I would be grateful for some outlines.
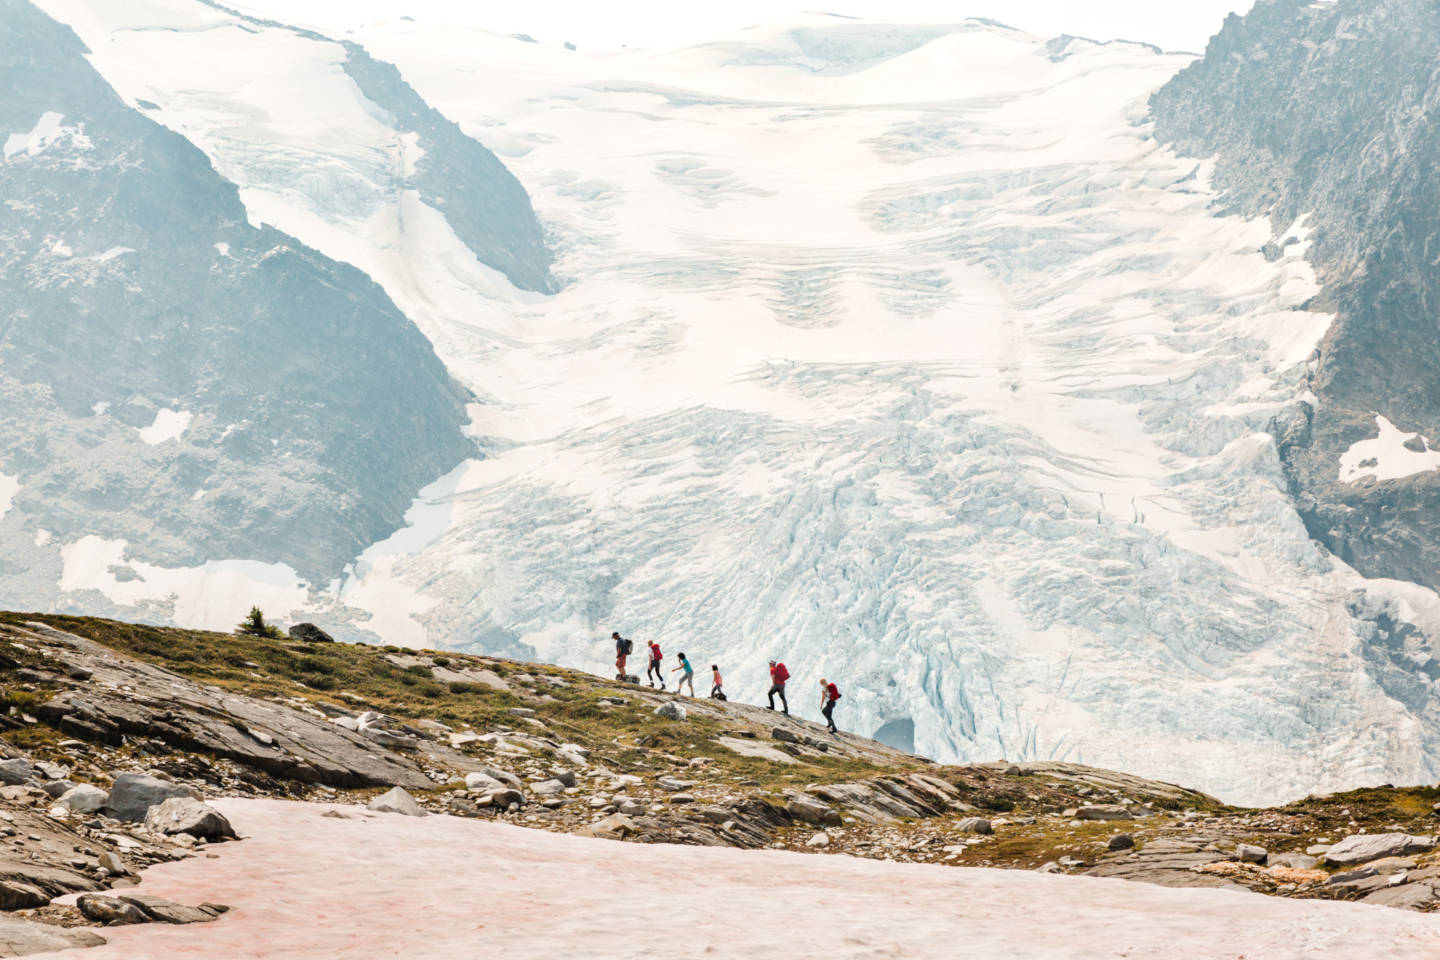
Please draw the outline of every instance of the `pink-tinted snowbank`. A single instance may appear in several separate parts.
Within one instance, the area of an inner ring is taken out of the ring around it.
[[[151,926],[108,929],[109,946],[54,956],[80,960],[170,960],[203,958],[468,960],[475,957],[649,958],[781,958],[798,960],[850,958],[1072,960],[1085,958],[1269,960],[1340,957],[1374,960],[1440,958],[1440,917],[1340,903],[1290,901],[1216,890],[1172,890],[1121,881],[869,861],[838,856],[623,844],[446,817],[417,819],[284,801],[223,801],[218,804],[248,840],[215,848],[219,859],[197,858],[147,871],[142,890],[192,904],[207,900],[232,904],[233,911],[214,923],[181,927]],[[322,818],[326,809],[345,810],[353,819]]]

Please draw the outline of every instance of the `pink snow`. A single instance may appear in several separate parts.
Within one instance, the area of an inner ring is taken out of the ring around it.
[[[443,816],[412,818],[345,807],[266,800],[230,800],[217,803],[247,840],[214,847],[215,860],[202,856],[146,870],[142,890],[191,904],[214,900],[234,907],[216,922],[189,926],[138,925],[104,930],[110,944],[80,953],[50,954],[70,960],[238,960],[459,959],[476,957],[655,958],[770,958],[830,960],[845,958],[1084,960],[1088,958],[1219,958],[1257,960],[1343,956],[1375,959],[1440,957],[1440,917],[1356,904],[1275,899],[1249,893],[1207,889],[1175,890],[1116,880],[872,861],[844,856],[621,843]],[[333,808],[350,819],[322,817]]]

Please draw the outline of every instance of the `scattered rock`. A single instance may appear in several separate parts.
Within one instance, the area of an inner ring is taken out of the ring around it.
[[[99,866],[107,870],[111,876],[124,876],[132,873],[129,867],[113,852],[103,852],[98,859]]]
[[[1121,833],[1111,837],[1107,845],[1108,849],[1112,851],[1128,850],[1134,848],[1135,842],[1131,834]]]
[[[961,832],[989,835],[993,833],[993,826],[989,820],[978,817],[965,817],[956,825],[956,829]]]
[[[831,841],[829,835],[823,832],[820,832],[813,835],[806,843],[806,847],[821,848],[829,846]]]
[[[147,828],[166,835],[186,834],[193,837],[210,841],[238,839],[229,821],[216,809],[202,802],[186,797],[172,797],[153,807],[148,811],[145,820]]]
[[[407,791],[400,787],[395,787],[385,793],[372,799],[367,805],[367,809],[416,817],[426,816],[427,813]]]
[[[686,793],[674,793],[669,799],[670,804],[687,804],[692,803],[696,800],[693,795]]]
[[[804,798],[798,797],[787,802],[786,808],[793,818],[806,823],[830,825],[841,825],[842,817],[838,811],[828,805]]]
[[[784,742],[795,744],[801,743],[800,737],[793,732],[783,727],[777,727],[772,729],[771,735],[773,739]]]
[[[565,789],[565,784],[561,781],[557,779],[552,779],[532,785],[531,790],[532,793],[540,796],[553,796],[562,793]]]
[[[1280,867],[1301,870],[1309,870],[1314,868],[1319,861],[1316,857],[1296,853],[1270,854],[1267,863],[1272,867]]]
[[[653,711],[654,715],[666,719],[680,721],[686,720],[686,712],[683,706],[675,702],[668,702],[659,706]]]
[[[334,638],[325,631],[313,623],[305,622],[290,627],[288,633],[291,639],[303,642],[334,642]]]
[[[689,780],[681,780],[669,777],[663,776],[656,779],[656,786],[660,789],[669,792],[676,792],[689,789],[697,786],[697,781]]]

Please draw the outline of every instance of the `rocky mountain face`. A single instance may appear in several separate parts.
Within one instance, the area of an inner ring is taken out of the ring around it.
[[[8,135],[0,168],[0,285],[5,302],[0,348],[0,471],[17,478],[20,490],[4,523],[20,536],[74,540],[89,534],[128,541],[134,558],[173,564],[237,557],[283,562],[313,578],[332,577],[357,550],[395,527],[417,490],[473,451],[463,432],[467,392],[453,382],[425,339],[371,279],[273,229],[250,224],[236,191],[192,144],[126,105],[92,68],[77,36],[23,0],[0,3],[0,75],[7,93],[0,107],[0,129]],[[23,572],[33,558],[11,556],[9,575]]]
[[[1275,234],[1266,254],[1275,256],[1303,235],[1310,240],[1308,256],[1325,288],[1319,298],[1337,319],[1311,362],[1310,401],[1273,425],[1294,498],[1311,534],[1363,574],[1440,587],[1440,460],[1430,449],[1440,438],[1440,269],[1436,266],[1440,240],[1440,126],[1440,66],[1434,55],[1440,8],[1422,0],[1316,3],[1305,0],[1263,0],[1246,17],[1230,16],[1199,61],[1183,70],[1151,99],[1157,138],[1189,156],[1215,158],[1213,178],[1226,208],[1269,219]]]

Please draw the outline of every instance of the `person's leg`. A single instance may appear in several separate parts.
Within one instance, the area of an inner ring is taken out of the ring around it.
[[[825,716],[829,730],[834,732],[836,729],[833,719],[834,700],[828,701],[821,712]]]
[[[772,684],[772,686],[768,692],[768,709],[774,710],[774,698],[776,693],[779,688],[778,686]]]
[[[785,689],[783,685],[778,686],[778,692],[781,700],[783,711],[788,716],[788,702],[786,698]]]

